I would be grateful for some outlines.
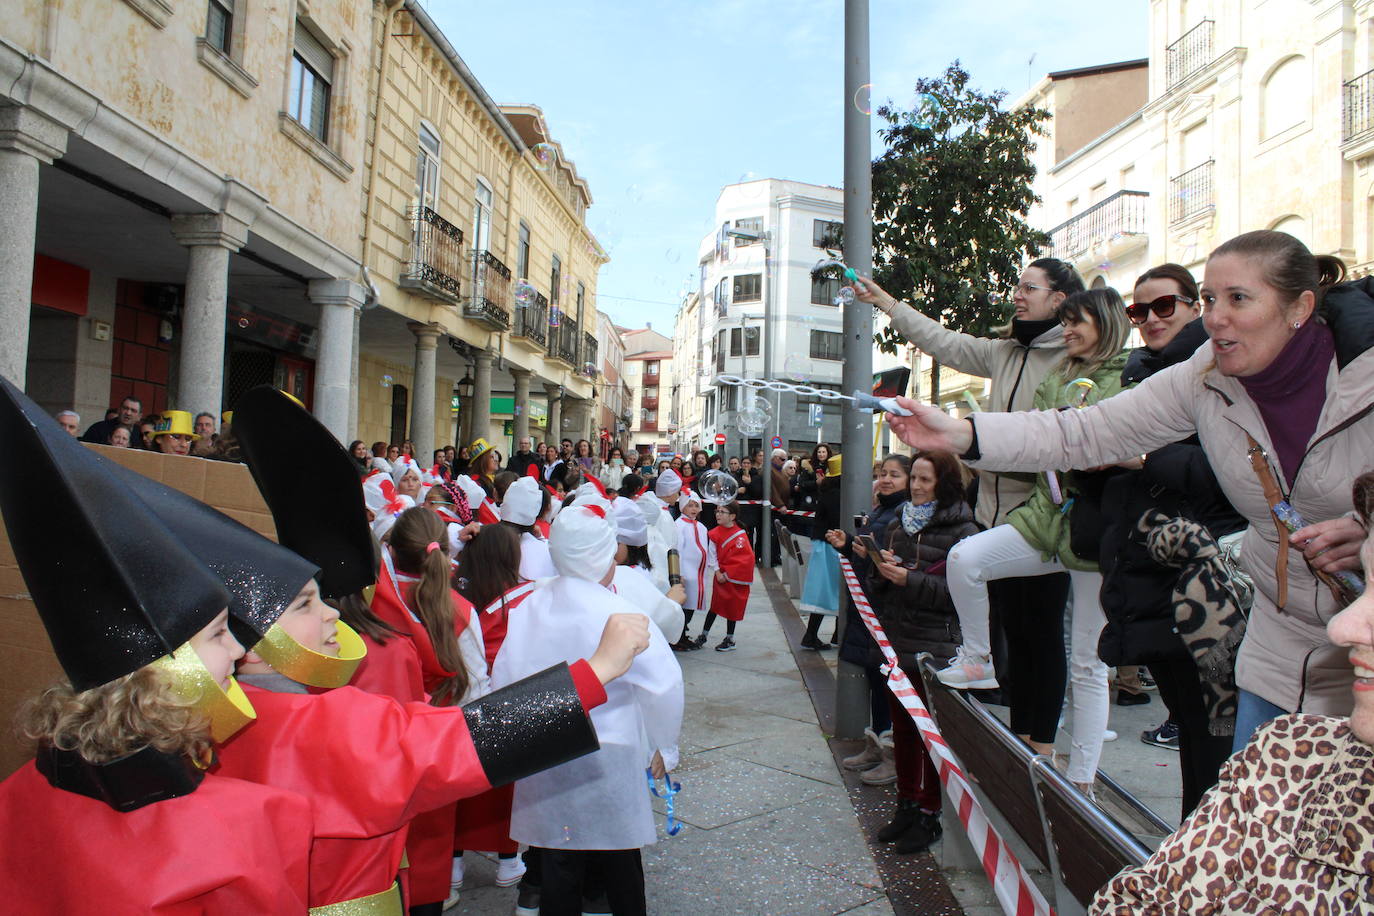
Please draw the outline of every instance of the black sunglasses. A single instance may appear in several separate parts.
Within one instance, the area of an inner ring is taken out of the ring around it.
[[[1177,303],[1192,305],[1196,300],[1177,294],[1169,294],[1157,298],[1149,302],[1134,302],[1126,307],[1125,311],[1129,320],[1136,324],[1143,324],[1151,311],[1160,318],[1165,319],[1171,317],[1174,313]]]

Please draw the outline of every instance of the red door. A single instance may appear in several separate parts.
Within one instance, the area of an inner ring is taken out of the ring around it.
[[[313,389],[313,362],[278,354],[278,376],[280,380],[279,387],[299,399],[308,410],[312,409]]]

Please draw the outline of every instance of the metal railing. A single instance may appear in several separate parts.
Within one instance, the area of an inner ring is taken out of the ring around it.
[[[1070,260],[1100,244],[1130,235],[1142,235],[1148,232],[1147,219],[1148,192],[1123,190],[1115,193],[1050,230],[1052,256],[1064,260]]]
[[[533,301],[522,308],[516,308],[512,332],[515,336],[522,337],[535,342],[542,346],[547,346],[549,329],[548,322],[548,299],[541,293],[536,292]]]
[[[1166,48],[1166,69],[1167,87],[1172,88],[1209,64],[1213,59],[1213,43],[1214,21],[1207,18]]]
[[[1343,84],[1343,123],[1342,140],[1347,141],[1363,135],[1374,129],[1374,71],[1373,69]]]
[[[549,347],[551,355],[573,366],[578,365],[578,353],[579,331],[577,320],[565,314],[561,318],[560,325],[554,330],[554,334]]]
[[[473,252],[473,292],[464,309],[465,315],[483,320],[494,326],[504,329],[510,326],[509,302],[510,298],[511,272],[491,251],[478,249]]]
[[[431,208],[416,205],[408,214],[412,229],[410,249],[403,278],[448,294],[456,300],[460,294],[460,279],[466,272],[462,245],[463,237],[462,230],[441,217]]]
[[[1215,204],[1213,176],[1214,160],[1210,160],[1171,179],[1171,191],[1169,212],[1171,223],[1177,223],[1198,213],[1212,208]]]
[[[589,378],[596,378],[599,373],[598,355],[599,345],[595,335],[584,331],[582,339],[582,372]]]

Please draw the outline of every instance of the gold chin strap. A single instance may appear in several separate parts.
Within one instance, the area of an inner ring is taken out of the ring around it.
[[[175,692],[183,699],[190,702],[210,720],[212,741],[222,743],[256,718],[256,713],[250,701],[236,680],[230,677],[230,688],[226,691],[216,682],[188,641],[170,655],[157,659],[151,665],[166,675]]]
[[[376,587],[375,583],[366,587],[362,591],[362,597],[366,604],[371,605],[375,594]]]
[[[316,652],[301,645],[282,629],[278,623],[274,623],[265,636],[251,650],[279,673],[299,683],[322,688],[335,688],[347,685],[366,653],[366,645],[358,634],[342,621],[337,621],[336,638],[339,645],[338,657]]]

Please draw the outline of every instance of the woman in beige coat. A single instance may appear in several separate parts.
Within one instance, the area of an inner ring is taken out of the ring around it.
[[[1256,585],[1255,603],[1238,661],[1236,678],[1241,691],[1234,742],[1241,748],[1258,725],[1283,712],[1350,713],[1352,672],[1346,653],[1327,642],[1324,626],[1339,609],[1334,596],[1312,571],[1356,570],[1364,530],[1345,502],[1353,479],[1374,464],[1374,285],[1369,279],[1328,289],[1344,272],[1334,258],[1314,258],[1299,241],[1281,232],[1247,232],[1221,246],[1209,258],[1202,292],[1209,340],[1188,360],[1156,374],[1136,388],[1081,411],[976,415],[976,421],[956,420],[936,409],[902,401],[914,416],[890,418],[896,434],[914,448],[951,450],[988,469],[1084,468],[1120,462],[1197,433],[1225,495],[1249,523],[1241,556]],[[1281,543],[1261,473],[1308,523]]]

